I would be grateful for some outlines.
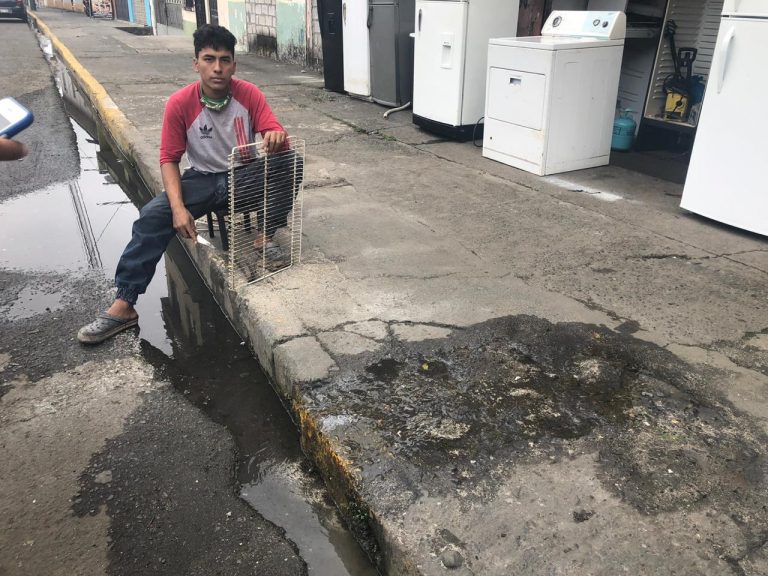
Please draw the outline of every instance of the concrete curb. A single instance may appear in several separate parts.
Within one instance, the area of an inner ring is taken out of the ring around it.
[[[245,288],[234,290],[228,284],[225,258],[212,247],[185,241],[182,245],[195,263],[200,274],[238,333],[246,337],[254,354],[267,374],[276,392],[286,400],[300,433],[303,450],[321,472],[332,497],[366,552],[384,573],[403,574],[419,574],[418,570],[401,554],[393,553],[398,547],[363,500],[358,479],[332,438],[322,433],[322,426],[303,403],[301,385],[328,377],[337,367],[335,361],[292,313],[283,307],[276,313],[271,301],[256,311],[242,293]],[[113,144],[133,165],[155,196],[161,188],[156,169],[146,162],[135,144],[141,137],[140,133],[117,106],[106,90],[79,61],[38,15],[29,13],[35,27],[51,41],[53,49],[80,84],[99,117]]]

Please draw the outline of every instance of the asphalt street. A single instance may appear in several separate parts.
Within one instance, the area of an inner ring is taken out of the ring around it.
[[[255,362],[200,283],[183,250],[172,244],[173,256],[160,271],[142,309],[143,331],[122,334],[99,347],[84,347],[75,340],[76,329],[113,297],[110,276],[137,211],[115,182],[91,134],[71,122],[35,34],[23,23],[0,22],[0,36],[8,49],[0,63],[0,94],[14,96],[34,111],[36,123],[19,137],[32,150],[29,158],[0,166],[0,215],[4,223],[0,238],[0,439],[0,575],[185,574],[367,574],[371,569],[334,515],[332,504],[299,449],[295,429]],[[279,494],[281,488],[301,484],[300,494]]]

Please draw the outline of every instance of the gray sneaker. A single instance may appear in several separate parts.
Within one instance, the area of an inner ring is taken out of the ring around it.
[[[138,325],[138,317],[129,319],[125,319],[114,316],[105,312],[98,315],[94,321],[80,329],[77,335],[77,339],[84,344],[98,344],[123,331]]]

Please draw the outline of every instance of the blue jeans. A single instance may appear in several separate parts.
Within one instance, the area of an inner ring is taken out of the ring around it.
[[[139,295],[145,292],[155,272],[157,264],[164,253],[170,241],[176,233],[173,224],[172,213],[167,196],[164,192],[154,198],[141,209],[139,219],[134,222],[131,239],[118,262],[115,279],[117,290],[116,297],[134,305]],[[204,174],[188,168],[182,176],[182,195],[184,204],[195,220],[209,212],[226,209],[228,202],[227,173]]]

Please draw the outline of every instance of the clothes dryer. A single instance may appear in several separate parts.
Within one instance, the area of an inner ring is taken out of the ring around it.
[[[495,38],[489,40],[483,156],[540,175],[557,173],[608,164],[626,27],[626,18],[623,12],[569,11],[554,11],[548,18],[539,37]]]

